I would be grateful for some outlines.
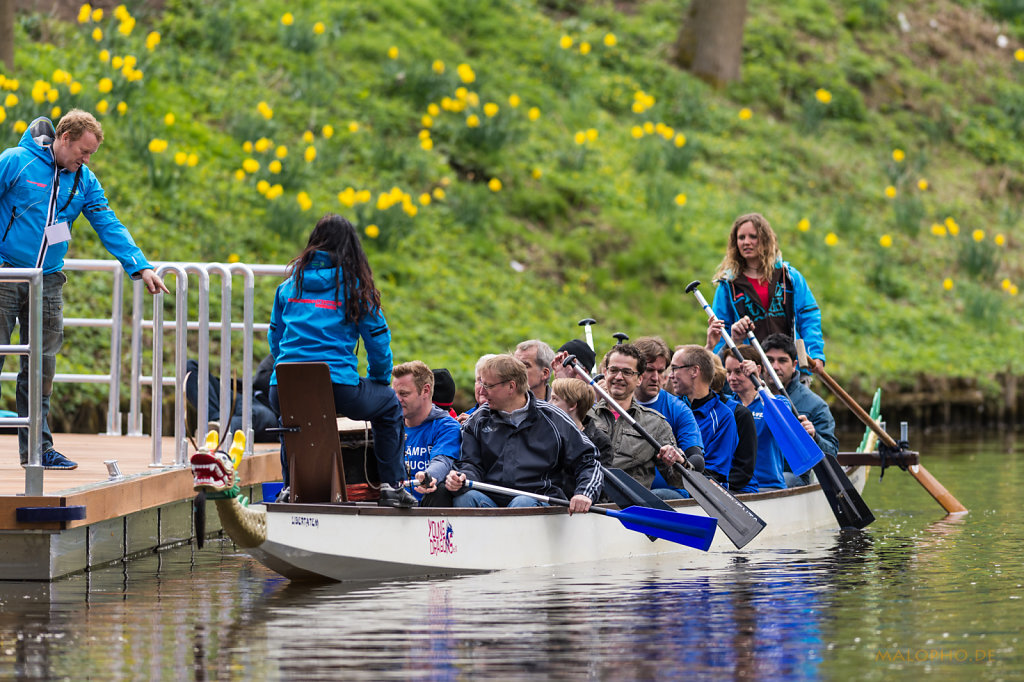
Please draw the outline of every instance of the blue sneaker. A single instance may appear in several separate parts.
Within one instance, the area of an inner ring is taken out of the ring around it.
[[[51,449],[42,454],[41,461],[43,468],[47,470],[73,470],[77,468],[78,464],[68,459],[60,453],[53,449]]]

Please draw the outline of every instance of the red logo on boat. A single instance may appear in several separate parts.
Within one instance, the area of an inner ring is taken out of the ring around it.
[[[454,531],[452,526],[447,520],[441,521],[428,520],[428,537],[431,555],[442,554],[452,554],[456,552],[457,548],[454,542]]]

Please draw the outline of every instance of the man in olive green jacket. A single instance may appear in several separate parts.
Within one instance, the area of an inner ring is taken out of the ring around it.
[[[649,489],[653,484],[656,466],[671,487],[683,487],[682,477],[671,465],[660,458],[658,450],[640,435],[626,420],[618,418],[615,409],[602,399],[589,412],[596,426],[609,435],[614,453],[612,467],[621,469]],[[609,355],[605,375],[608,393],[621,408],[625,410],[662,445],[676,445],[672,429],[667,421],[660,413],[638,404],[634,399],[635,391],[646,368],[645,358],[633,344],[621,344],[615,346]],[[679,497],[678,493],[666,490],[666,497]]]

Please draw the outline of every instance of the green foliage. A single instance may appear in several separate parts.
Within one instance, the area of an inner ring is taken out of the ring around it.
[[[979,230],[978,235],[982,237],[978,239],[971,235],[961,234],[957,240],[957,262],[967,275],[981,282],[993,279],[998,269],[998,249],[992,241],[984,239]]]

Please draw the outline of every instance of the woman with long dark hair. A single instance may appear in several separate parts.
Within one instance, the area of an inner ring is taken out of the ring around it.
[[[825,361],[820,309],[803,276],[782,257],[775,234],[766,218],[758,212],[739,216],[731,228],[727,252],[714,276],[717,287],[712,306],[714,313],[724,324],[724,333],[730,333],[737,344],[745,342],[747,332],[751,330],[760,342],[773,333],[783,333],[794,339],[803,339],[810,361]],[[714,350],[719,351],[724,342],[719,340]]]
[[[289,265],[289,278],[277,288],[270,324],[269,341],[276,364],[287,362],[324,362],[329,366],[337,412],[351,419],[371,421],[381,487],[381,505],[414,506],[417,500],[400,485],[405,476],[403,461],[404,426],[402,410],[394,392],[389,386],[393,362],[390,347],[391,334],[381,309],[380,291],[375,287],[372,271],[355,229],[349,221],[337,214],[327,214],[318,221],[304,249]],[[367,354],[367,378],[358,376],[356,348],[361,338]],[[270,397],[273,408],[280,412],[276,370],[271,379]],[[287,456],[282,440],[282,463],[286,487],[288,483]]]

